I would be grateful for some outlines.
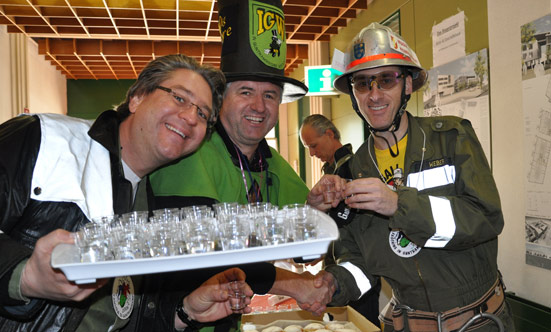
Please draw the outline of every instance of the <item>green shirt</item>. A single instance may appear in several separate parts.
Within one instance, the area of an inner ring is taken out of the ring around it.
[[[235,165],[231,154],[228,149],[231,143],[226,137],[227,145],[216,130],[208,141],[204,141],[200,148],[193,154],[172,165],[163,168],[150,175],[150,182],[155,196],[207,197],[220,202],[238,202],[242,204],[247,204],[247,192],[251,185],[251,180],[245,165],[243,165],[243,172],[239,165]],[[267,146],[266,141],[260,143],[267,151],[265,158],[268,166],[268,171],[251,171],[250,174],[259,185],[261,189],[261,195],[265,202],[269,196],[269,202],[280,207],[294,203],[305,203],[309,190],[303,181],[277,151]],[[203,327],[200,332],[214,332],[215,326]],[[245,190],[244,173],[248,188]],[[223,131],[222,125],[218,125],[219,130]]]
[[[252,183],[245,165],[242,173],[241,167],[234,164],[226,145],[218,132],[214,132],[210,140],[203,142],[202,146],[193,154],[172,165],[163,168],[150,175],[151,184],[155,196],[172,196],[205,197],[214,199],[219,202],[238,202],[242,204],[248,203],[246,194]],[[266,201],[269,196],[269,202],[280,207],[293,203],[305,203],[309,190],[303,181],[277,151],[269,147],[271,155],[265,158],[268,164],[268,179],[266,179],[266,171],[249,172],[260,186],[262,197]],[[245,174],[248,188],[245,189],[243,174]],[[268,180],[269,185],[265,186]]]

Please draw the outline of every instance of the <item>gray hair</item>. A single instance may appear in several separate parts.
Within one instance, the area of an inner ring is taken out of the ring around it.
[[[334,134],[335,139],[340,140],[341,136],[339,131],[333,123],[329,119],[324,116],[320,114],[314,114],[307,116],[303,121],[300,130],[306,125],[311,126],[320,136],[324,134],[329,128]]]
[[[179,69],[186,69],[191,70],[202,76],[208,84],[211,90],[212,96],[212,110],[213,114],[209,120],[208,133],[216,121],[221,107],[225,88],[225,77],[221,71],[212,67],[200,65],[197,61],[190,57],[182,54],[173,54],[160,57],[148,63],[146,67],[140,73],[137,80],[128,90],[125,101],[116,107],[117,113],[118,111],[123,119],[130,115],[129,105],[132,97],[151,94],[159,85],[163,81],[169,78],[172,73]]]

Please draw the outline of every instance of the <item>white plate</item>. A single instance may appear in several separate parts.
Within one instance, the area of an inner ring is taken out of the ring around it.
[[[338,229],[332,218],[321,212],[315,211],[319,217],[318,232],[318,238],[314,240],[296,242],[270,246],[257,247],[235,250],[210,252],[206,253],[153,258],[144,258],[132,260],[116,260],[92,263],[81,263],[78,249],[75,245],[60,244],[54,248],[51,258],[52,267],[60,269],[68,279],[78,284],[92,283],[101,278],[105,278],[194,269],[268,261],[298,257],[309,259],[317,258],[326,253],[330,242],[338,238]]]

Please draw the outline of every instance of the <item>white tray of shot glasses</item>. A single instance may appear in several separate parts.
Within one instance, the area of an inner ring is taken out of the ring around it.
[[[100,221],[95,220],[75,234],[75,244],[60,244],[54,248],[51,260],[52,267],[60,269],[68,279],[78,284],[92,283],[97,279],[124,276],[185,270],[268,261],[299,257],[306,259],[313,259],[325,254],[331,241],[338,239],[338,229],[331,217],[308,206],[298,204],[279,209],[256,205],[239,206],[240,211],[224,212],[222,209],[236,203],[223,203],[215,205],[216,213],[208,207],[191,207],[180,209],[167,209],[154,211],[155,216],[148,218],[145,213],[135,212],[115,218],[104,218]],[[248,213],[243,213],[243,209],[249,209]]]

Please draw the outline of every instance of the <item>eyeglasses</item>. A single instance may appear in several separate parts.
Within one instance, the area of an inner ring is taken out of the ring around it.
[[[177,105],[182,108],[187,110],[191,108],[191,107],[195,107],[196,111],[196,115],[197,115],[200,122],[207,123],[212,120],[209,112],[204,110],[204,109],[190,101],[189,98],[178,94],[171,89],[166,87],[160,86],[156,86],[156,90],[157,89],[164,91],[172,95]]]
[[[375,83],[377,84],[377,88],[381,90],[389,90],[395,87],[400,81],[404,77],[403,73],[396,71],[385,71],[374,75],[369,76],[359,75],[351,78],[351,83],[354,89],[359,92],[364,92],[371,91]]]

